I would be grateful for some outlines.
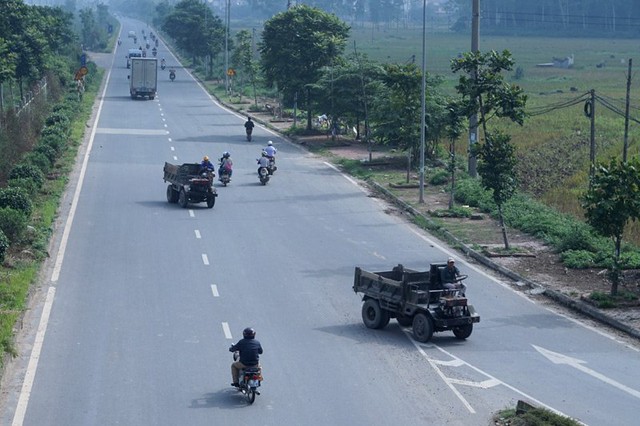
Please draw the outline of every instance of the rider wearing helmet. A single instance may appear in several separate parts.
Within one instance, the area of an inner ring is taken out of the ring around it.
[[[269,158],[275,160],[275,156],[277,152],[277,149],[273,146],[273,142],[272,141],[268,141],[267,148],[266,146],[263,150],[267,155]]]
[[[210,172],[214,175],[214,165],[210,162],[209,157],[205,155],[203,158],[202,162],[200,164],[200,173],[205,173]]]
[[[263,353],[263,350],[259,341],[255,339],[256,331],[252,328],[248,327],[243,330],[243,338],[234,345],[229,348],[229,352],[239,352],[239,359],[231,364],[232,381],[231,385],[235,387],[239,387],[239,371],[248,367],[260,367],[259,362],[259,355]]]
[[[259,165],[258,169],[258,173],[260,173],[260,169],[263,168],[267,168],[269,164],[269,159],[267,154],[263,149],[261,156],[257,161],[258,165]]]
[[[219,172],[220,174],[225,173],[229,175],[230,178],[232,174],[232,169],[233,163],[229,152],[225,151],[219,161],[220,165],[219,168]]]

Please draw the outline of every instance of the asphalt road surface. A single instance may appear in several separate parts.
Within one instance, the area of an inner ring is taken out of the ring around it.
[[[257,125],[252,143],[244,140],[244,118],[216,104],[161,43],[157,58],[166,57],[168,69],[159,73],[158,96],[153,100],[132,100],[129,96],[125,53],[134,43],[124,36],[131,30],[150,30],[136,21],[124,20],[122,44],[108,63],[108,81],[91,130],[92,136],[65,206],[69,211],[56,238],[51,264],[40,290],[42,303],[33,308],[34,324],[22,339],[21,352],[4,382],[1,424],[21,425],[208,425],[212,424],[315,425],[395,425],[400,424],[487,425],[491,414],[524,399],[576,418],[590,425],[636,424],[640,400],[640,357],[637,349],[528,300],[474,266],[458,261],[462,273],[469,274],[467,295],[482,318],[469,339],[460,342],[450,333],[437,333],[428,344],[419,344],[393,320],[384,330],[365,329],[361,319],[361,300],[351,289],[355,265],[370,271],[388,270],[398,263],[420,271],[447,258],[453,252],[388,210],[387,206],[328,164]],[[231,185],[217,188],[219,196],[212,210],[203,203],[184,208],[166,202],[163,163],[199,162],[204,154],[217,159],[229,150],[235,163]],[[262,393],[250,407],[230,385],[231,346],[246,326],[253,326],[264,348]],[[279,170],[265,187],[258,182],[256,159],[269,139],[277,146]],[[169,82],[168,68],[177,67],[176,81]]]

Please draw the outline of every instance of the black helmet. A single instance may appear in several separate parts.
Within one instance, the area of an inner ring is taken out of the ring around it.
[[[225,151],[223,154],[223,158],[228,158],[230,157],[230,153]]]
[[[247,339],[252,339],[254,338],[256,333],[254,329],[250,327],[243,329],[243,337]]]

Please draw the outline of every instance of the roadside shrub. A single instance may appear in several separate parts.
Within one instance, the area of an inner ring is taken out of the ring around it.
[[[23,162],[29,165],[32,165],[38,168],[42,173],[44,175],[48,174],[51,168],[52,163],[47,156],[39,152],[33,151],[24,156]]]
[[[65,127],[68,127],[70,122],[69,118],[65,112],[59,111],[54,111],[46,118],[45,123],[46,126],[52,126],[58,124]]]
[[[9,175],[9,179],[26,178],[30,178],[40,185],[44,183],[44,176],[42,172],[36,165],[28,163],[24,161],[14,166]]]
[[[9,207],[23,212],[28,217],[30,217],[33,209],[32,203],[24,189],[11,187],[0,189],[0,207]]]
[[[577,269],[585,269],[597,266],[596,261],[595,254],[589,251],[583,250],[568,250],[561,253],[561,258],[563,262],[567,267]]]
[[[48,159],[51,164],[51,165],[55,164],[56,159],[57,161],[58,155],[56,149],[52,146],[41,143],[40,143],[34,148],[33,152],[42,154]]]
[[[56,134],[50,134],[41,137],[40,141],[40,145],[50,146],[56,153],[57,156],[63,151],[66,146],[66,137]]]
[[[8,239],[2,231],[0,229],[0,263],[4,262],[6,253],[10,245],[10,243]]]
[[[0,208],[0,229],[9,240],[11,242],[16,242],[20,237],[26,228],[27,226],[27,219],[23,212],[14,209],[9,207]]]
[[[429,179],[429,183],[433,185],[442,185],[446,184],[449,180],[450,174],[448,171],[440,169],[436,171],[433,175],[431,175]]]
[[[24,178],[28,178],[33,179],[41,187],[44,183],[44,177],[43,173],[36,165],[24,163],[20,163],[14,167],[11,171],[9,175],[9,179]]]
[[[59,124],[56,124],[52,125],[48,125],[43,128],[41,132],[41,137],[45,137],[51,135],[55,135],[63,137],[67,137],[67,128]]]
[[[41,188],[33,179],[29,178],[16,178],[8,180],[8,187],[24,189],[23,190],[31,197],[35,196]]]
[[[622,265],[624,269],[640,269],[640,252],[635,248],[634,251],[626,252],[621,253],[620,260]]]
[[[468,179],[459,180],[456,185],[455,192],[456,201],[479,209],[487,213],[492,213],[496,211],[497,207],[493,201],[491,193],[483,188],[479,180],[477,179],[470,178]]]

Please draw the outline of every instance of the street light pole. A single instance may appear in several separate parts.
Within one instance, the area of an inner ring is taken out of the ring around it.
[[[230,0],[227,0],[226,4],[226,8],[225,39],[225,83],[226,93],[229,94],[229,77],[228,73],[229,67],[229,60],[228,39],[229,35],[230,17]]]
[[[425,166],[425,136],[426,131],[425,126],[426,104],[425,106],[426,90],[426,0],[423,0],[423,23],[422,46],[422,80],[421,103],[421,120],[420,143],[421,141],[420,150],[420,169],[419,176],[420,180],[419,187],[420,187],[419,194],[419,203],[424,203]]]

